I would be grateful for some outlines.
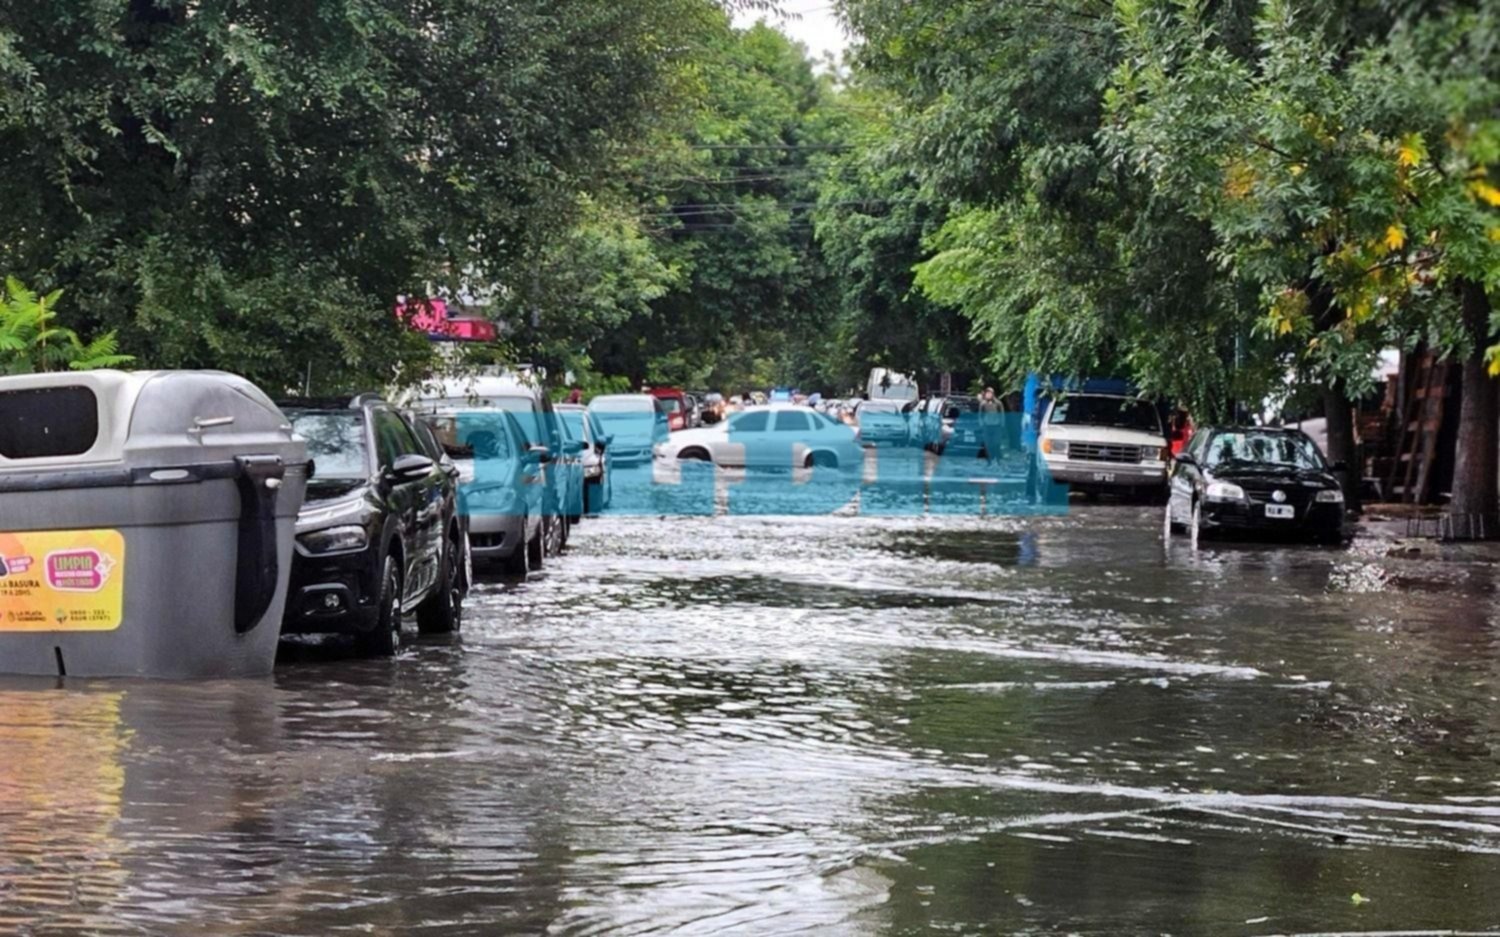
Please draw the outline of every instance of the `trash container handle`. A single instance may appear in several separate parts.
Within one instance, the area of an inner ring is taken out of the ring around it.
[[[131,468],[58,470],[8,474],[0,472],[0,492],[33,492],[155,485],[187,484],[210,480],[239,478],[244,469],[235,461],[217,462],[174,464]]]
[[[243,634],[260,625],[277,591],[279,570],[276,504],[286,466],[280,457],[271,455],[237,457],[234,462],[238,470],[236,479],[241,505],[238,527],[235,598],[235,631]]]

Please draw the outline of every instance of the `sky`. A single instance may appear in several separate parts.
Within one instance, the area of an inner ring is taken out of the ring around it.
[[[779,28],[792,38],[805,44],[814,59],[822,58],[825,52],[832,52],[837,60],[850,41],[836,18],[831,0],[782,0],[778,5],[782,13],[739,12],[734,17],[735,26],[750,26],[758,19],[765,19],[768,24]]]

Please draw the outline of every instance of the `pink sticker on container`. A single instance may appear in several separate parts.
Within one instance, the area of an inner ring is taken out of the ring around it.
[[[70,592],[98,592],[103,588],[115,563],[112,558],[96,549],[75,549],[49,553],[45,559],[45,568],[48,585],[55,590]]]

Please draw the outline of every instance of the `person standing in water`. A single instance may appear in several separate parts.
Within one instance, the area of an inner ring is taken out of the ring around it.
[[[989,464],[994,465],[1000,461],[1003,444],[1003,409],[995,394],[993,387],[985,387],[979,403],[979,421],[986,457]]]

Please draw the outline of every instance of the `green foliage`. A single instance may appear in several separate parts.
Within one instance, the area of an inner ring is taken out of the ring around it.
[[[1287,368],[1358,393],[1368,382],[1372,357],[1383,345],[1428,339],[1446,348],[1463,347],[1455,297],[1464,282],[1496,283],[1497,234],[1495,7],[1492,0],[1455,4],[1410,0],[1230,3],[1172,0],[1024,2],[845,0],[843,7],[865,40],[859,62],[903,107],[894,143],[924,197],[946,201],[947,221],[924,242],[931,253],[917,268],[921,293],[971,319],[994,368],[1010,381],[1030,370],[1122,374],[1207,416],[1222,415],[1233,400],[1255,400],[1282,383]]]
[[[85,342],[72,330],[57,324],[55,309],[64,291],[56,290],[42,296],[28,289],[15,277],[6,277],[4,295],[0,305],[0,376],[64,369],[81,370],[122,366],[133,361],[132,356],[119,354],[115,335],[111,332]]]
[[[67,0],[7,0],[0,18],[0,203],[7,208],[0,263],[65,285],[80,322],[117,331],[149,366],[228,366],[275,388],[300,385],[309,367],[322,387],[385,383],[402,366],[420,370],[429,363],[426,343],[402,333],[391,314],[395,296],[441,291],[490,297],[527,278],[527,264],[583,211],[579,195],[601,187],[615,147],[655,117],[686,52],[676,37],[717,12],[706,0],[648,0],[614,5],[587,0],[452,0],[415,4],[400,0],[331,0],[291,5],[263,0],[153,0],[84,4]]]
[[[1371,359],[1382,345],[1425,338],[1447,348],[1461,345],[1454,283],[1469,279],[1496,285],[1500,244],[1487,233],[1497,226],[1495,206],[1485,199],[1500,94],[1491,57],[1496,37],[1494,15],[1463,12],[1392,25],[1385,41],[1352,50],[1328,38],[1343,31],[1308,29],[1304,10],[1289,0],[1263,2],[1255,23],[1256,53],[1248,58],[1225,45],[1198,5],[1133,2],[1119,4],[1129,54],[1114,76],[1107,138],[1120,160],[1214,228],[1216,257],[1236,276],[1258,290],[1261,333],[1281,341],[1308,375],[1359,391],[1368,383]]]
[[[784,353],[824,311],[828,286],[807,216],[816,197],[815,169],[825,152],[818,147],[838,138],[818,108],[829,92],[826,82],[814,75],[804,49],[763,24],[735,31],[725,18],[702,36],[691,78],[694,104],[627,168],[627,191],[642,208],[642,221],[655,240],[662,262],[679,274],[673,288],[651,303],[650,315],[638,317],[602,344],[598,360],[607,368],[643,382],[727,386],[766,379],[763,359],[788,360]]]
[[[940,231],[928,229],[915,283],[926,300],[961,312],[985,348],[987,364],[1006,385],[1017,386],[1027,371],[1132,375],[1145,389],[1189,403],[1201,414],[1224,413],[1231,398],[1264,381],[1268,367],[1245,368],[1251,335],[1238,288],[1209,256],[1213,240],[1208,227],[1115,162],[1097,134],[1105,111],[1101,93],[1122,54],[1110,9],[1098,3],[1076,0],[1045,4],[951,0],[906,5],[883,0],[848,0],[850,17],[867,39],[862,62],[905,107],[890,149],[913,176],[913,187],[928,204],[942,206]]]

